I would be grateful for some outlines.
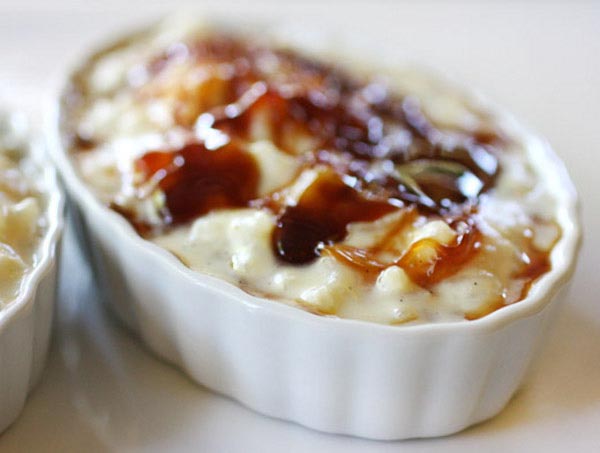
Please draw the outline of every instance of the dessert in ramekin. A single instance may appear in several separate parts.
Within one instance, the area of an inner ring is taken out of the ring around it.
[[[62,197],[53,168],[43,164],[40,151],[36,149],[26,131],[22,116],[0,113],[0,348],[0,433],[12,423],[21,411],[28,393],[40,377],[48,348],[54,300],[57,263],[57,250],[62,224]]]
[[[221,26],[175,26],[168,21],[127,38],[93,55],[74,72],[62,96],[54,154],[72,196],[78,203],[98,269],[117,312],[162,357],[179,365],[199,382],[266,414],[290,419],[321,430],[385,439],[448,434],[497,413],[519,385],[550,311],[550,301],[573,265],[578,239],[575,193],[564,169],[545,144],[506,115],[451,85],[420,72],[363,71],[307,55],[260,33],[240,34]]]

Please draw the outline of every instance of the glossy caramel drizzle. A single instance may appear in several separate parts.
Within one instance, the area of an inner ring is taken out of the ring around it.
[[[479,195],[494,186],[499,169],[496,153],[504,140],[492,131],[441,131],[424,115],[417,100],[390,92],[387,86],[379,81],[356,79],[340,69],[286,50],[274,49],[231,36],[212,35],[190,43],[177,43],[147,64],[148,82],[134,87],[142,101],[168,97],[174,104],[175,121],[189,133],[187,143],[179,149],[152,150],[136,161],[143,191],[158,190],[165,200],[160,213],[165,228],[188,222],[215,210],[250,206],[268,209],[278,216],[272,237],[273,253],[283,262],[300,266],[326,254],[358,270],[370,280],[391,264],[402,267],[414,282],[426,288],[456,272],[480,250],[482,235],[470,217],[477,208]],[[294,204],[287,206],[280,191],[260,197],[258,190],[261,175],[255,158],[247,151],[248,143],[267,138],[281,150],[297,159],[302,170],[315,168],[317,177]],[[445,246],[428,237],[411,244],[391,261],[381,258],[391,242],[418,216],[445,220],[451,227],[462,221],[464,227],[454,243]],[[407,213],[376,246],[365,249],[339,244],[346,237],[348,223],[374,221],[399,209]],[[547,254],[539,254],[519,277],[530,282],[550,268]],[[160,233],[137,221],[128,211],[115,205],[145,235]],[[94,146],[93,142],[76,134],[73,146],[83,151]],[[208,139],[206,132],[218,137],[217,143]],[[194,83],[191,75],[203,74]]]
[[[251,200],[255,198],[260,177],[258,167],[251,155],[233,146],[225,146],[216,151],[209,150],[200,143],[190,144],[175,152],[149,152],[137,160],[137,167],[151,182],[158,185],[165,196],[166,211],[162,213],[165,222],[172,224],[184,223],[217,209],[243,207]]]
[[[165,196],[164,223],[169,226],[187,222],[214,209],[263,205],[274,211],[278,216],[272,239],[274,253],[285,263],[302,264],[312,261],[330,246],[344,239],[348,223],[374,220],[397,209],[416,208],[427,215],[460,217],[476,203],[478,195],[492,186],[498,171],[497,160],[489,144],[500,140],[487,133],[485,143],[472,134],[457,134],[450,140],[424,116],[415,100],[394,95],[381,83],[354,79],[341,70],[284,50],[273,49],[225,36],[214,35],[190,44],[176,44],[149,64],[150,83],[140,88],[141,97],[170,96],[175,100],[175,119],[184,127],[220,133],[225,140],[215,146],[196,137],[182,149],[151,152],[139,159],[138,167],[145,179],[156,183]],[[257,200],[258,169],[245,147],[246,143],[266,138],[285,152],[296,157],[304,168],[315,166],[328,167],[292,207]],[[196,83],[182,82],[166,91],[161,83],[190,74],[202,67],[204,76]],[[459,245],[445,259],[452,266],[458,263],[451,256],[462,256]],[[419,281],[425,281],[412,263],[405,262],[407,269]],[[432,275],[442,275],[443,264],[438,263]],[[343,254],[329,251],[341,259]]]
[[[390,261],[380,258],[381,252],[385,251],[392,239],[388,234],[377,244],[368,250],[341,244],[337,244],[326,248],[325,253],[358,270],[369,280],[376,278],[381,271],[391,266],[399,266],[405,271],[412,281],[425,288],[429,288],[436,283],[455,274],[480,249],[482,236],[476,226],[471,224],[450,244],[444,245],[431,238],[424,238],[413,243],[405,250],[401,251],[399,257]],[[400,220],[402,226],[414,216],[410,215]],[[396,232],[398,227],[391,230]]]
[[[320,175],[316,181],[307,188],[294,206],[286,206],[279,215],[272,237],[273,247],[281,259],[289,263],[301,264],[309,262],[319,255],[322,248],[340,241],[344,239],[347,233],[347,224],[354,222],[373,221],[397,209],[385,201],[368,199],[358,191],[348,185],[333,171],[327,171]]]

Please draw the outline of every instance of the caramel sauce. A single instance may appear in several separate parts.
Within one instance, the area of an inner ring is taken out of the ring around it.
[[[246,152],[233,145],[224,146],[216,150],[209,150],[200,143],[190,144],[175,152],[150,152],[141,157],[137,162],[138,169],[150,180],[159,186],[165,197],[165,210],[163,216],[166,222],[172,224],[184,223],[217,209],[243,207],[251,200],[257,197],[257,191],[260,174],[254,158]]]
[[[528,293],[531,286],[539,277],[551,270],[551,265],[550,260],[547,254],[539,254],[536,258],[532,260],[531,264],[527,265],[525,269],[517,275],[517,278],[524,280],[525,284],[523,286],[519,300],[525,298]]]
[[[84,136],[83,134],[79,133],[74,133],[70,139],[71,145],[81,150],[89,150],[94,149],[98,144],[93,140]]]
[[[519,300],[525,298],[528,293],[531,286],[539,277],[551,270],[551,263],[549,255],[547,252],[540,251],[531,245],[530,245],[525,253],[526,256],[524,265],[522,270],[513,276],[514,279],[524,281]]]
[[[386,269],[391,264],[385,263],[378,259],[377,254],[371,250],[351,246],[342,244],[338,244],[324,248],[322,254],[325,256],[330,256],[342,263],[356,270],[362,276],[365,281],[370,282],[375,281],[380,272]]]
[[[364,277],[368,280],[372,280],[378,276],[381,271],[391,266],[398,266],[404,270],[412,281],[424,288],[429,288],[438,282],[458,272],[465,263],[475,255],[480,247],[481,234],[475,226],[471,226],[467,231],[460,235],[452,244],[444,245],[431,238],[425,238],[415,242],[407,249],[400,252],[400,257],[391,261],[382,260],[378,255],[384,250],[392,238],[388,235],[375,246],[368,250],[341,244],[326,248],[325,253],[362,272]]]
[[[493,187],[499,171],[496,149],[504,140],[493,130],[469,131],[441,131],[425,116],[416,100],[394,94],[381,82],[354,78],[342,70],[285,50],[275,49],[228,36],[214,35],[189,43],[177,43],[148,63],[149,82],[137,88],[140,99],[166,98],[174,102],[173,119],[194,138],[180,149],[152,150],[137,160],[136,166],[146,193],[158,190],[165,198],[160,213],[165,228],[191,221],[215,210],[248,206],[271,210],[277,219],[272,235],[273,253],[286,264],[304,265],[325,254],[359,271],[369,281],[390,265],[400,266],[417,285],[427,288],[455,273],[477,253],[483,236],[468,216],[477,205],[479,195]],[[261,176],[257,162],[247,150],[248,143],[268,139],[281,150],[298,159],[302,169],[319,168],[318,176],[295,203],[287,205],[279,192],[260,197],[257,190]],[[430,238],[421,239],[404,250],[391,250],[391,245],[418,215],[445,220],[451,227],[463,220],[468,226],[451,245],[443,245]],[[406,213],[377,244],[366,249],[341,244],[350,223],[374,221],[399,209]],[[533,281],[550,268],[547,254],[533,255],[531,262],[518,277],[527,281],[522,298]],[[205,126],[224,135],[227,140],[215,147],[193,133],[201,117]],[[145,235],[149,228],[122,208],[114,206]],[[83,151],[95,144],[75,134],[74,146]],[[195,85],[188,76],[198,73],[204,74]],[[394,260],[382,259],[383,253],[396,252]]]
[[[414,243],[401,257],[396,263],[405,270],[413,282],[423,287],[427,288],[440,281],[451,276],[461,269],[463,265],[471,259],[480,247],[481,233],[473,224],[468,231],[458,236],[454,243],[445,246],[430,238],[424,238]]]
[[[315,142],[308,154],[316,154],[325,149],[338,158],[354,161],[389,161],[392,165],[423,159],[459,162],[481,180],[482,188],[489,188],[495,179],[498,169],[497,161],[489,145],[499,142],[501,137],[491,131],[458,134],[452,141],[443,140],[444,134],[434,126],[422,112],[417,101],[391,93],[386,85],[379,82],[355,79],[339,68],[309,59],[291,51],[267,48],[230,37],[217,35],[187,45],[178,44],[149,64],[150,71],[157,78],[172,65],[189,64],[192,72],[194,64],[210,73],[208,88],[204,79],[197,85],[204,92],[211,92],[211,103],[200,102],[192,87],[183,92],[185,96],[179,101],[178,109],[195,111],[197,117],[201,114],[210,114],[214,119],[213,126],[233,137],[248,139],[269,138],[280,148],[293,154],[298,151],[290,148],[289,135],[309,136]],[[393,176],[355,163],[353,175],[382,183],[394,191],[394,195],[401,198],[409,190]],[[440,202],[448,194],[451,201],[462,202],[469,198],[477,197],[478,193],[461,193],[460,189],[448,185],[446,193],[433,197]],[[264,120],[269,130],[266,138],[253,136],[253,125],[259,119]],[[416,193],[408,201],[423,204],[423,199]],[[216,84],[215,79],[220,80],[218,91],[209,88]],[[193,110],[201,104],[203,111]],[[215,92],[221,94],[221,99],[215,98]],[[182,125],[189,126],[187,119]]]
[[[354,188],[346,184],[339,175],[332,171],[328,171],[321,174],[303,193],[296,205],[285,207],[278,217],[277,223],[272,236],[273,247],[280,259],[288,263],[297,264],[303,264],[311,261],[320,254],[320,248],[343,240],[347,233],[347,224],[354,222],[372,221],[397,209],[386,201],[368,199]]]
[[[141,158],[138,166],[147,179],[163,174],[158,185],[166,197],[165,224],[176,224],[189,221],[214,209],[249,205],[268,207],[278,216],[272,240],[274,253],[282,261],[293,264],[308,263],[321,255],[323,249],[345,239],[348,223],[374,220],[400,207],[411,209],[415,206],[431,214],[462,212],[461,205],[473,203],[481,191],[490,187],[499,169],[492,149],[466,134],[451,145],[440,140],[443,135],[423,114],[415,101],[395,95],[380,83],[355,79],[338,68],[311,60],[289,51],[268,48],[223,36],[213,36],[187,45],[178,44],[150,63],[149,68],[159,86],[142,87],[142,93],[164,95],[176,99],[175,118],[183,127],[190,127],[201,117],[203,126],[220,132],[238,147],[234,154],[230,144],[207,152],[201,143],[165,153],[153,152]],[[315,165],[331,167],[332,171],[323,173],[293,206],[279,206],[264,200],[256,200],[256,171],[249,155],[244,153],[244,144],[263,139],[270,140],[280,149],[297,158],[305,169]],[[197,66],[207,73],[196,86],[181,82],[174,90],[172,84],[161,85],[173,69],[182,67],[187,70],[173,72],[176,82]],[[417,276],[416,265],[406,259],[407,272]],[[353,188],[343,182],[344,175],[354,178]],[[460,184],[465,177],[471,178],[476,184]],[[172,163],[182,158],[180,165],[174,168]]]
[[[328,255],[360,272],[365,280],[372,283],[377,277],[381,271],[390,266],[396,264],[396,261],[386,261],[380,258],[382,252],[390,251],[391,245],[397,237],[401,237],[406,229],[416,220],[417,212],[413,207],[403,208],[403,215],[397,218],[388,228],[384,235],[373,245],[366,249],[343,244],[335,244],[325,247],[322,252],[323,255]],[[395,254],[403,252],[391,251]]]

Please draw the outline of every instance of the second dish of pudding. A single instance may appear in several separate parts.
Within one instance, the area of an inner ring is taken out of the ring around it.
[[[39,170],[30,158],[26,156],[24,151],[29,145],[24,138],[14,131],[8,114],[0,113],[0,281],[0,310],[19,296],[27,274],[32,270],[39,260],[39,246],[47,228],[47,219],[44,211],[46,202],[36,181],[39,177]]]

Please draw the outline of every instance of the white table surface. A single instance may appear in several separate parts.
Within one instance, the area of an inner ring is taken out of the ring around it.
[[[0,452],[90,452],[115,451],[287,452],[496,451],[600,452],[600,259],[600,2],[476,2],[472,1],[407,3],[370,1],[348,4],[341,2],[222,2],[196,2],[196,7],[226,15],[288,21],[296,25],[309,22],[314,26],[350,30],[372,48],[398,48],[398,53],[452,73],[466,83],[478,87],[549,139],[567,164],[582,196],[585,241],[570,300],[565,304],[532,378],[502,413],[493,420],[447,438],[383,443],[317,433],[295,425],[263,417],[229,400],[198,387],[173,368],[155,359],[98,304],[87,268],[67,233],[62,281],[52,348],[43,381],[31,396],[19,421],[0,437]],[[27,111],[35,123],[41,119],[41,100],[50,85],[50,80],[79,49],[110,31],[155,16],[163,7],[156,0],[62,1],[4,0],[0,4],[0,101]]]

